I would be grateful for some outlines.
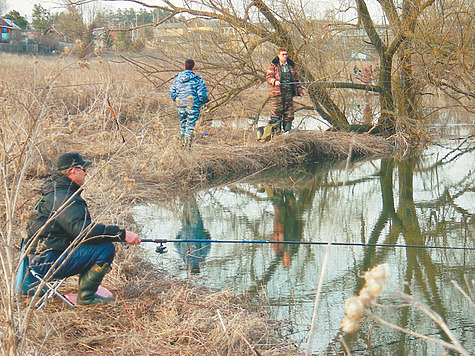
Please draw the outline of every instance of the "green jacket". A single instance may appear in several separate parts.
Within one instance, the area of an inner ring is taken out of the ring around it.
[[[53,251],[62,252],[82,233],[84,236],[84,243],[91,244],[99,244],[107,242],[117,242],[125,240],[125,231],[117,226],[92,223],[86,201],[80,195],[82,191],[81,187],[62,174],[55,174],[45,182],[41,189],[42,196],[35,206],[35,214],[29,221],[27,227],[28,238],[31,239],[39,231],[38,237],[30,250],[30,254],[38,254],[48,251]],[[47,224],[47,221],[70,197],[71,199],[60,211],[58,215]]]

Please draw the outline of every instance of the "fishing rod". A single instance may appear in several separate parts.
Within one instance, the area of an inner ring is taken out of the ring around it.
[[[328,81],[322,81],[316,80],[318,81],[298,81],[288,82],[280,83],[281,85],[284,84],[284,85],[291,84],[304,84],[319,83],[321,84],[328,83]]]
[[[156,253],[162,253],[166,252],[166,247],[162,245],[165,243],[188,243],[192,242],[199,243],[224,243],[247,244],[276,244],[299,245],[326,245],[330,242],[318,241],[282,241],[260,240],[225,240],[191,239],[142,239],[141,242],[152,243],[157,243],[161,245],[156,248]],[[464,250],[471,251],[475,250],[473,247],[445,246],[433,246],[417,245],[395,244],[358,243],[331,242],[331,245],[338,246],[349,246],[372,247],[384,247],[407,248],[443,249],[444,250]]]
[[[322,81],[316,80],[318,81],[298,81],[281,83],[281,85],[304,84],[314,84],[312,83],[325,84],[331,85],[336,84],[328,81]],[[363,85],[367,87],[374,88],[378,87],[380,85],[362,82],[361,83],[355,82],[341,82],[344,84],[354,84]]]
[[[110,110],[113,118],[117,126],[117,128],[120,134],[124,144],[126,141],[120,129],[120,127],[119,122],[117,118],[110,102],[109,98],[107,98],[107,103]]]

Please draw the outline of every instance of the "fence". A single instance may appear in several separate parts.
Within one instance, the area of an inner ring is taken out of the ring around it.
[[[38,44],[16,43],[0,43],[0,52],[15,53],[27,53],[38,54],[41,50],[40,46]]]

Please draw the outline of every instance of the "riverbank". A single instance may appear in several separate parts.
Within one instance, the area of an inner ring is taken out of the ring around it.
[[[351,160],[369,157],[381,157],[391,155],[394,151],[395,144],[394,139],[365,134],[319,131],[295,131],[288,135],[277,136],[268,142],[258,142],[254,130],[226,130],[222,128],[206,128],[198,127],[191,151],[182,148],[175,130],[165,130],[140,137],[133,135],[126,136],[124,145],[119,140],[108,141],[106,146],[92,134],[85,133],[66,143],[72,150],[76,150],[95,162],[92,172],[95,176],[99,170],[102,179],[108,179],[134,193],[134,198],[141,197],[146,190],[153,189],[155,199],[170,199],[177,195],[189,193],[201,188],[238,179],[269,169],[309,164],[319,164],[344,160],[351,156]],[[46,172],[50,170],[55,157],[43,157],[42,161],[50,166],[42,168]]]
[[[12,284],[13,278],[7,273],[16,269],[22,232],[33,207],[38,198],[37,189],[53,170],[58,155],[75,150],[94,163],[88,170],[82,196],[87,200],[94,220],[102,223],[113,224],[135,231],[141,231],[131,219],[131,208],[145,201],[164,202],[173,201],[178,196],[270,169],[308,163],[345,160],[351,151],[354,158],[390,155],[393,150],[392,140],[370,135],[296,131],[264,143],[257,143],[255,129],[245,129],[246,117],[240,106],[227,106],[220,112],[206,114],[206,120],[200,119],[191,153],[182,149],[178,139],[178,119],[166,89],[157,89],[124,63],[107,63],[99,60],[86,67],[71,60],[20,58],[11,56],[5,60],[4,81],[1,94],[5,101],[2,117],[2,177],[4,181],[1,204],[3,231],[1,253],[5,256],[14,251],[13,259],[3,258],[4,284]],[[2,315],[0,343],[6,345],[9,324],[22,344],[19,354],[176,354],[193,355],[205,352],[213,354],[298,354],[292,344],[280,336],[281,324],[270,320],[262,306],[266,301],[253,301],[234,295],[232,291],[201,290],[188,281],[180,281],[146,262],[139,249],[119,245],[113,271],[106,276],[103,284],[116,295],[116,303],[88,308],[68,309],[56,300],[43,310],[28,312],[23,296],[18,304],[7,292],[2,295],[2,304],[16,308],[9,315],[7,307]],[[77,277],[68,279],[61,293],[77,292]],[[255,113],[256,101],[249,97],[242,99],[242,106]],[[223,125],[211,121],[216,117]],[[113,116],[108,104],[110,100]]]
[[[132,354],[193,355],[205,352],[214,354],[283,355],[296,355],[300,353],[290,341],[280,336],[286,322],[269,320],[263,300],[249,300],[244,296],[237,296],[230,290],[210,290],[198,287],[191,280],[178,280],[147,262],[140,249],[119,245],[114,267],[102,283],[115,294],[116,301],[107,305],[88,308],[69,309],[59,301],[54,301],[42,310],[34,312],[25,339],[26,350],[43,354],[48,351],[56,354],[67,353],[128,355]],[[175,137],[162,137],[161,145],[138,144],[135,136],[126,138],[126,145],[117,147],[110,145],[115,151],[100,150],[101,142],[83,132],[83,136],[64,140],[61,147],[79,151],[94,164],[88,172],[88,178],[83,196],[95,203],[89,203],[94,216],[102,215],[100,220],[134,229],[128,210],[138,202],[150,199],[165,201],[201,188],[248,176],[267,169],[310,163],[323,164],[327,162],[347,159],[349,152],[353,158],[388,155],[393,151],[389,140],[369,135],[322,132],[299,132],[277,137],[268,143],[259,143],[247,132],[232,131],[224,134],[218,129],[196,139],[190,153],[182,149]],[[70,277],[62,290],[63,293],[76,293],[77,277]],[[26,183],[38,186],[47,172],[30,176]],[[43,156],[41,161],[51,166],[55,157]],[[112,198],[116,199],[112,206],[105,210]]]

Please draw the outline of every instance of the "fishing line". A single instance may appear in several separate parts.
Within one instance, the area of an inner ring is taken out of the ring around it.
[[[275,244],[298,245],[327,245],[329,242],[319,241],[281,241],[259,240],[218,240],[196,239],[143,239],[140,241],[147,243],[157,243],[161,244],[168,243],[220,243],[253,244]],[[475,247],[446,246],[433,246],[417,245],[395,244],[384,244],[362,243],[355,243],[333,242],[330,245],[341,246],[349,246],[372,247],[384,247],[407,248],[439,249],[448,250],[464,250],[471,251],[475,250]]]

